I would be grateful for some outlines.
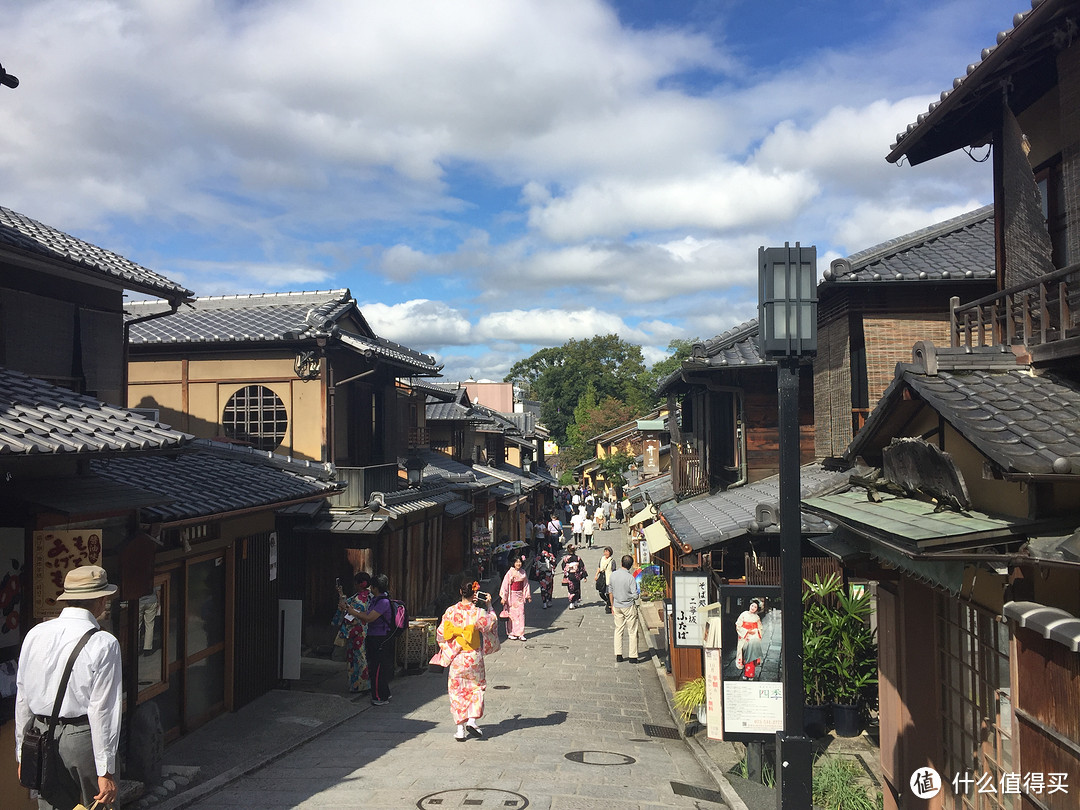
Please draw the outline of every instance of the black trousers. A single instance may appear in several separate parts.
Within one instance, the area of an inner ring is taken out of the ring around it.
[[[365,640],[365,648],[368,665],[372,700],[389,700],[391,695],[389,686],[389,682],[393,673],[396,639],[387,640],[385,636],[376,636],[368,635]]]

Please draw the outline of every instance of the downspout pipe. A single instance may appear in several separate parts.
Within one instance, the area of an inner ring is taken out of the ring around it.
[[[177,312],[182,301],[181,299],[169,299],[170,310],[151,314],[146,316],[125,321],[124,326],[123,341],[122,385],[121,389],[123,400],[121,407],[128,408],[129,356],[129,347],[130,329],[134,325],[173,315]]]

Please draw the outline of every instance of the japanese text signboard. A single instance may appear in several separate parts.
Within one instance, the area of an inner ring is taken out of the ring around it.
[[[701,647],[703,642],[703,623],[697,609],[708,604],[708,575],[676,571],[674,579],[673,620],[673,638],[676,647]]]
[[[84,529],[80,530],[55,530],[35,531],[33,537],[33,615],[38,618],[52,618],[59,615],[63,606],[56,601],[56,597],[64,591],[64,579],[69,570],[86,565],[101,565],[102,553],[101,529]]]

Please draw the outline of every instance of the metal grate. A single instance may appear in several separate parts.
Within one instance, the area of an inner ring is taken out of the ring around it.
[[[649,724],[644,724],[643,729],[647,736],[671,739],[680,739],[680,734],[677,728],[660,726]]]
[[[707,788],[695,786],[673,781],[670,784],[672,789],[675,794],[689,797],[696,799],[723,804],[724,802],[722,794],[718,791]]]

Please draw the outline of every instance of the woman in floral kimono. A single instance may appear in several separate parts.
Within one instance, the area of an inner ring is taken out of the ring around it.
[[[484,714],[484,693],[486,686],[484,655],[498,650],[497,618],[488,601],[477,604],[478,582],[466,582],[460,586],[460,601],[449,607],[444,613],[436,634],[440,651],[431,659],[430,664],[448,667],[448,691],[453,719],[456,725],[455,739],[462,742],[470,735],[481,738],[484,734],[475,722]]]
[[[360,693],[368,688],[369,676],[365,648],[366,624],[356,620],[356,616],[369,610],[371,605],[371,593],[369,589],[370,576],[365,572],[358,572],[354,578],[357,593],[345,598],[339,587],[339,597],[338,614],[341,618],[339,634],[343,637],[346,649],[348,682],[349,692]]]
[[[760,603],[756,598],[749,603],[748,609],[740,614],[736,621],[736,630],[739,639],[736,650],[736,666],[743,671],[743,677],[748,680],[754,680],[757,665],[761,662],[763,655],[763,641],[762,623],[760,617]]]
[[[508,638],[521,641],[525,641],[525,603],[531,601],[531,591],[526,574],[522,569],[526,557],[518,555],[514,559],[511,567],[506,573],[502,581],[499,594],[503,606],[502,615],[509,619],[508,630]]]
[[[544,546],[538,553],[533,563],[533,570],[534,578],[539,582],[539,591],[544,609],[550,607],[553,597],[554,574],[556,559],[549,546]]]
[[[567,553],[560,562],[564,577],[563,584],[568,588],[569,609],[574,609],[581,606],[581,581],[586,574],[583,561],[576,553],[575,545],[569,545]]]

